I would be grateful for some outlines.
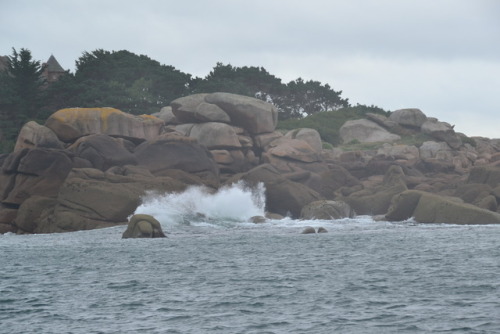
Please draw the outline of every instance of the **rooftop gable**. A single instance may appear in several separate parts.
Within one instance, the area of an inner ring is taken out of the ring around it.
[[[51,55],[48,60],[45,64],[48,72],[65,72],[65,71],[53,55]]]

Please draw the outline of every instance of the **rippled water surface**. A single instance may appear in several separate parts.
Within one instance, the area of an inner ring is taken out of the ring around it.
[[[464,226],[377,222],[362,217],[354,220],[326,221],[275,221],[262,225],[220,222],[216,224],[202,223],[167,226],[168,239],[120,239],[125,227],[51,235],[0,235],[0,333],[451,333],[500,333],[500,226]],[[324,234],[304,235],[299,233],[305,225],[324,226],[329,232]]]

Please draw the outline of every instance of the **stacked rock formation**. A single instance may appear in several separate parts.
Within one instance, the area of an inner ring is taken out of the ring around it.
[[[286,132],[276,131],[278,113],[273,105],[254,98],[225,93],[195,94],[179,98],[155,115],[134,116],[112,108],[76,108],[59,110],[49,117],[44,126],[30,121],[20,131],[14,152],[0,156],[0,233],[47,233],[90,229],[126,223],[147,192],[181,192],[191,185],[201,185],[216,190],[222,185],[243,181],[250,185],[264,183],[266,190],[266,209],[270,214],[287,215],[296,218],[338,219],[356,214],[387,215],[387,219],[406,219],[412,216],[423,222],[480,223],[499,222],[500,184],[500,141],[483,138],[468,138],[455,132],[450,124],[425,116],[419,109],[406,109],[393,112],[390,117],[372,114],[364,120],[347,122],[340,131],[345,141],[379,143],[378,148],[346,152],[339,148],[324,149],[318,132],[313,129],[297,129]],[[428,137],[427,141],[418,146],[399,143],[399,138],[415,134]],[[456,221],[453,212],[460,212],[462,218]],[[438,204],[431,195],[443,199]],[[440,211],[433,216],[422,213]]]

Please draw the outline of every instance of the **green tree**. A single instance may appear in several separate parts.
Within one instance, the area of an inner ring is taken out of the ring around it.
[[[191,92],[196,93],[227,92],[259,98],[263,100],[272,100],[272,97],[282,94],[285,88],[280,79],[269,73],[262,67],[234,67],[229,64],[225,65],[219,62],[207,76],[203,79],[198,78],[192,81],[191,86]]]
[[[225,65],[218,62],[211,72],[203,79],[194,79],[191,86],[194,93],[211,92],[221,91],[255,97],[272,103],[278,108],[280,119],[299,118],[318,112],[333,110],[349,106],[348,100],[341,98],[341,91],[335,91],[327,84],[324,85],[317,81],[310,80],[306,82],[300,78],[285,84],[278,78],[270,73],[262,67],[234,67],[229,64]]]
[[[0,105],[1,133],[3,140],[7,142],[15,140],[20,127],[26,122],[37,118],[41,108],[44,103],[45,91],[45,81],[42,75],[44,68],[39,61],[33,60],[30,50],[22,48],[19,52],[13,47],[12,55],[7,57],[7,66],[0,75]]]
[[[10,112],[15,114],[12,117],[24,120],[30,119],[36,117],[38,111],[43,102],[43,88],[45,81],[42,75],[44,70],[40,62],[32,59],[31,52],[27,49],[22,48],[18,53],[14,47],[12,55],[8,57],[7,68],[3,75],[4,85],[8,87],[7,91],[10,96],[7,100],[7,105],[9,105]]]
[[[66,102],[67,106],[77,106],[85,107],[106,106],[115,107],[130,113],[137,114],[157,112],[162,107],[168,105],[174,99],[189,94],[189,85],[191,76],[178,70],[171,66],[166,66],[143,55],[137,55],[125,50],[112,52],[99,49],[90,53],[86,52],[76,61],[76,71],[70,89],[75,93],[71,99]]]
[[[299,78],[287,84],[287,93],[279,99],[276,103],[281,110],[281,119],[294,118],[299,118],[319,112],[323,112],[347,107],[349,106],[348,99],[341,98],[342,91],[335,91],[327,84],[324,85],[317,81],[310,80],[305,82],[302,78]]]

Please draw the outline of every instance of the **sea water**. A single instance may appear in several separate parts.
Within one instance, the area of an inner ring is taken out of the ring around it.
[[[248,223],[250,217],[264,214],[264,188],[248,189],[241,184],[212,194],[201,188],[192,188],[179,195],[148,194],[136,212],[151,214],[159,219],[168,237],[160,239],[121,239],[125,226],[89,231],[44,235],[0,235],[0,333],[476,333],[500,333],[500,226],[422,225],[410,221],[398,223],[374,221],[369,217],[328,221],[273,220],[263,224]],[[317,234],[300,234],[305,226],[324,227],[329,233]]]

